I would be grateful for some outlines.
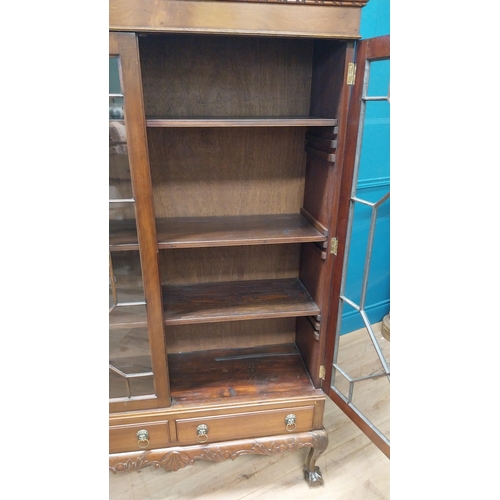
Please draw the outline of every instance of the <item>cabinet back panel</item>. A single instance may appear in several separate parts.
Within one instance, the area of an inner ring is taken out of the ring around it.
[[[172,249],[160,251],[159,259],[161,282],[168,285],[250,280],[290,278],[299,277],[300,244],[291,244],[289,245],[267,245],[232,247],[221,247],[186,249]]]
[[[310,107],[313,41],[309,40],[216,36],[153,35],[139,38],[146,116],[273,116],[308,115]]]
[[[303,200],[304,192],[306,155],[304,151],[305,137],[305,127],[257,128],[158,128],[148,129],[148,138],[156,217],[218,216],[233,215],[254,215],[299,213]]]
[[[274,319],[198,324],[166,327],[167,348],[169,354],[176,353],[200,351],[208,349],[218,349],[241,348],[266,345],[294,343],[296,318],[280,318]]]

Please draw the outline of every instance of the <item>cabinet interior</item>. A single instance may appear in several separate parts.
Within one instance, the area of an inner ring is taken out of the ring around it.
[[[299,38],[164,34],[152,34],[138,37],[158,251],[171,397],[174,402],[198,402],[218,398],[278,395],[284,392],[303,393],[318,386],[318,337],[325,332],[320,322],[329,298],[329,277],[325,261],[330,234],[339,98],[347,42]],[[123,212],[110,220],[110,243],[114,261],[136,266],[138,242],[130,207],[123,207]],[[145,311],[136,307],[114,316],[112,327],[117,332],[129,332],[128,353],[144,369],[148,341]],[[123,293],[140,295],[140,286],[133,280],[125,283]],[[117,179],[126,178],[121,158],[115,165]],[[123,349],[119,342],[110,348],[118,360]],[[145,378],[136,395],[149,393]]]

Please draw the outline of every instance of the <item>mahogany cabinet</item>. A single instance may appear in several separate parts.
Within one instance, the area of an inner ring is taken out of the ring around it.
[[[323,484],[316,461],[328,444],[322,415],[328,386],[325,380],[335,326],[330,311],[342,242],[336,237],[345,220],[340,194],[349,178],[343,170],[355,42],[359,37],[360,11],[367,0],[349,1],[257,2],[154,0],[110,0],[110,238],[110,469],[117,473],[152,465],[175,471],[199,459],[221,461],[249,453],[266,455],[310,447],[304,470],[309,485]]]

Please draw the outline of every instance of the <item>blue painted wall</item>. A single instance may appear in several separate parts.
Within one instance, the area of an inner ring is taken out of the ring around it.
[[[389,102],[367,102],[357,188],[357,197],[376,203],[390,190],[390,121]],[[365,308],[371,323],[380,322],[390,309],[390,198],[379,207],[375,232],[374,247],[372,255]],[[365,262],[367,241],[371,215],[371,209],[358,203],[355,208],[347,272],[345,294],[348,298],[359,304]],[[370,0],[362,11],[360,31],[363,39],[390,34],[390,0]],[[371,63],[368,95],[387,95],[389,85],[390,65],[389,61],[380,61]],[[341,335],[362,328],[364,324],[358,312],[344,303],[342,318]]]
[[[390,34],[390,4],[389,0],[369,0],[367,5],[362,10],[360,31],[362,38],[368,38]]]

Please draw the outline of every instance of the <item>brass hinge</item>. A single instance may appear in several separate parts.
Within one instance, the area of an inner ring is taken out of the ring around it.
[[[319,369],[319,378],[323,380],[325,380],[326,372],[325,366],[323,365],[321,365]]]
[[[354,85],[355,83],[356,69],[356,63],[352,63],[348,63],[347,86],[348,85]]]
[[[337,255],[338,247],[338,240],[336,237],[332,237],[330,243],[330,254]]]

